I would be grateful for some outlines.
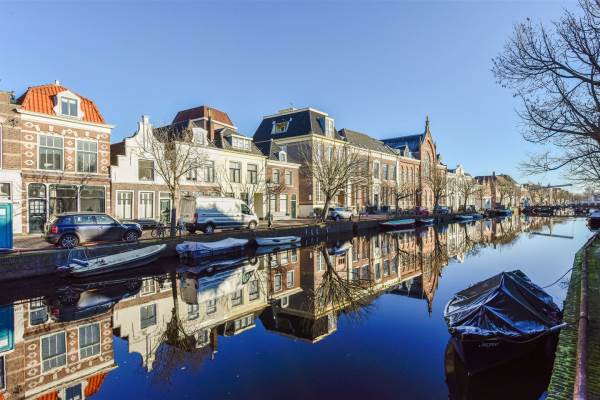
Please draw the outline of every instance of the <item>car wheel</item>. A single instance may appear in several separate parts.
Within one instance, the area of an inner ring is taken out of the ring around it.
[[[135,231],[130,231],[132,230],[128,231],[127,231],[124,236],[124,240],[127,242],[133,242],[137,240],[139,236],[139,234]]]
[[[340,221],[340,216],[338,215],[335,216],[335,221],[338,222]]]
[[[59,243],[60,247],[65,248],[71,248],[75,247],[79,244],[79,240],[77,236],[73,234],[65,234],[60,238]]]
[[[253,230],[255,230],[257,226],[256,222],[255,221],[251,221],[248,225],[248,229]]]
[[[204,229],[204,233],[207,234],[213,234],[215,229],[214,225],[212,224],[207,224],[205,228]]]

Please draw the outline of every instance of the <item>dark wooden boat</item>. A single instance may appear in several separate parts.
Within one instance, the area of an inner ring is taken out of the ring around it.
[[[562,313],[550,296],[539,287],[531,282],[525,274],[518,270],[510,272],[503,272],[462,291],[454,295],[446,306],[444,313],[456,352],[462,359],[469,373],[476,373],[523,356],[537,349],[544,348],[553,349],[560,329],[565,325],[561,323]]]

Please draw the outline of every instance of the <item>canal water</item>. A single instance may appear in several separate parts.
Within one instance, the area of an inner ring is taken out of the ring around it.
[[[166,398],[243,399],[373,398],[434,399],[537,399],[545,392],[552,364],[552,359],[529,359],[471,377],[466,375],[449,342],[449,335],[443,317],[444,306],[454,293],[501,271],[520,269],[541,287],[555,283],[547,289],[561,307],[565,297],[569,274],[575,252],[591,234],[582,219],[514,217],[501,220],[489,220],[411,231],[342,238],[278,252],[267,250],[248,256],[214,261],[210,275],[193,266],[162,260],[142,272],[77,281],[44,279],[0,286],[2,329],[0,363],[4,399],[161,399]]]

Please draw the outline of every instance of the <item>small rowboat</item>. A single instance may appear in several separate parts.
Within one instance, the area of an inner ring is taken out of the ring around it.
[[[418,220],[415,222],[419,225],[431,225],[435,223],[435,219],[433,218],[422,218]]]
[[[296,243],[300,243],[301,238],[297,236],[283,236],[279,237],[256,237],[256,242],[258,246],[274,246],[279,245]]]
[[[66,272],[72,276],[81,277],[114,272],[146,265],[156,260],[166,247],[165,243],[128,251],[84,260],[75,258],[70,259],[66,266],[59,267],[59,271]]]
[[[248,240],[244,239],[227,238],[219,241],[209,242],[196,242],[186,241],[176,246],[176,250],[180,257],[187,258],[192,258],[209,257],[243,251],[248,244]]]
[[[416,221],[415,219],[401,219],[399,220],[393,220],[385,222],[380,223],[380,226],[384,228],[406,228],[411,227],[415,225]]]

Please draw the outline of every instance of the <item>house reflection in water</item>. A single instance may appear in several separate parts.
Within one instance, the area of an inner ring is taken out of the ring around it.
[[[3,345],[0,361],[3,373],[1,382],[5,391],[1,394],[2,398],[9,400],[16,399],[84,399],[93,395],[99,390],[107,374],[116,367],[113,354],[112,313],[108,310],[73,321],[60,321],[60,307],[49,307],[45,298],[34,298],[3,307],[10,315],[12,322],[7,325],[5,319],[2,325],[3,329],[12,324],[11,331]]]
[[[0,308],[0,399],[85,399],[99,390],[109,372],[116,367],[113,351],[113,334],[127,340],[129,353],[138,353],[147,371],[155,371],[167,361],[160,348],[181,344],[182,351],[201,362],[217,355],[220,336],[236,336],[255,328],[257,318],[268,331],[311,343],[319,342],[338,330],[338,317],[359,318],[369,312],[371,302],[384,293],[423,299],[430,313],[443,268],[452,260],[462,261],[465,257],[489,246],[496,247],[512,243],[519,233],[539,230],[550,222],[543,219],[527,220],[514,217],[502,220],[493,220],[413,231],[353,237],[343,241],[262,254],[233,261],[233,266],[210,275],[197,273],[191,267],[143,278],[135,278],[112,289],[102,282],[102,301],[93,307],[81,308],[61,305],[61,296],[45,296],[16,301]],[[87,289],[76,298],[79,303],[93,304],[93,291]]]

